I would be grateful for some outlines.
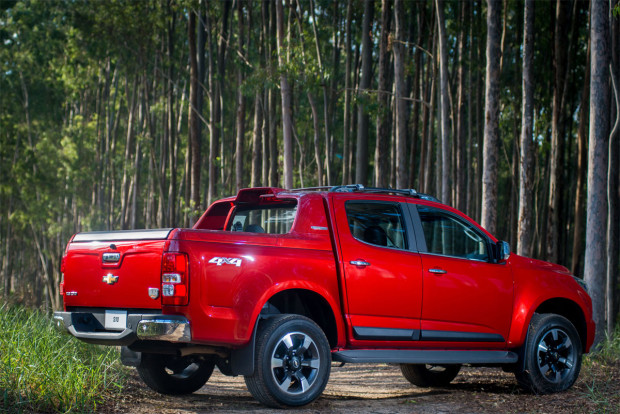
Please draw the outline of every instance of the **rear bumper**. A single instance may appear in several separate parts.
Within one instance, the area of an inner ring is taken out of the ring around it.
[[[90,312],[54,312],[55,327],[60,331],[68,333],[85,342],[89,343],[107,345],[119,345],[128,346],[138,340],[154,340],[181,343],[191,342],[191,332],[189,320],[182,316],[154,314],[128,313],[126,327],[122,330],[108,330],[104,329],[105,311],[94,311]]]

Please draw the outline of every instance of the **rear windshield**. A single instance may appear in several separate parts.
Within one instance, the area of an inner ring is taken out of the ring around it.
[[[285,203],[287,204],[269,205],[241,205],[236,207],[229,222],[227,230],[232,231],[239,231],[255,233],[282,234],[290,232],[295,218],[297,207],[296,203]]]

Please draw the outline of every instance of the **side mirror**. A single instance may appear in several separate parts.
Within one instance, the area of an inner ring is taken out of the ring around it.
[[[510,252],[511,252],[509,243],[508,243],[504,241],[498,241],[497,244],[498,249],[499,253],[499,261],[503,261],[507,260],[510,256]]]

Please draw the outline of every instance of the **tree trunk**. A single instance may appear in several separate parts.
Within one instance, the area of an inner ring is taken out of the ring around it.
[[[277,38],[277,48],[278,64],[281,70],[280,77],[280,82],[282,105],[282,117],[284,157],[284,187],[288,189],[293,188],[293,148],[292,135],[293,131],[292,116],[292,94],[288,79],[284,69],[284,19],[282,0],[276,0]]]
[[[235,172],[235,187],[237,192],[245,186],[243,177],[244,175],[244,150],[245,128],[245,112],[246,100],[242,92],[242,85],[244,81],[244,77],[242,67],[243,63],[237,64],[237,105],[236,128],[236,149]],[[238,48],[237,52],[243,62],[244,58],[245,50],[244,39],[244,31],[245,21],[243,9],[243,4],[240,0],[237,4],[238,20]]]
[[[441,119],[440,127],[441,133],[441,199],[443,203],[451,205],[451,185],[450,181],[451,169],[451,155],[450,130],[449,121],[450,117],[449,110],[450,106],[449,93],[448,66],[448,54],[447,37],[445,29],[445,20],[444,11],[445,3],[441,0],[435,0],[436,7],[439,36],[440,68],[440,97]]]
[[[382,0],[381,5],[381,32],[379,44],[379,61],[378,65],[379,69],[378,78],[376,133],[376,145],[374,157],[375,183],[376,187],[387,187],[389,180],[390,140],[389,122],[387,114],[388,110],[389,93],[388,76],[390,58],[387,50],[388,44],[388,38],[390,31],[390,18],[391,0]]]
[[[561,197],[561,189],[558,184],[562,181],[562,173],[561,158],[564,146],[564,140],[563,98],[567,55],[566,51],[567,37],[567,12],[568,2],[557,0],[554,36],[554,82],[553,97],[552,130],[550,177],[548,213],[549,215],[547,235],[547,260],[556,263],[558,259],[559,225],[559,217]]]
[[[571,272],[575,275],[582,275],[582,267],[584,231],[584,211],[586,194],[587,164],[588,155],[587,138],[588,118],[590,86],[590,77],[591,43],[588,39],[586,66],[586,70],[584,78],[579,114],[577,161],[577,177],[574,212],[574,228],[571,267]]]
[[[404,70],[405,52],[404,42],[405,38],[404,32],[405,27],[404,20],[406,16],[404,12],[403,0],[396,0],[394,9],[395,29],[395,38],[392,45],[394,58],[395,105],[396,109],[395,129],[396,143],[395,147],[396,161],[396,188],[406,188],[408,183],[408,175],[406,169],[407,141],[407,130],[408,122],[407,103],[406,96],[408,95],[406,86]]]
[[[345,44],[346,51],[345,74],[345,89],[343,125],[343,150],[342,155],[343,159],[342,176],[342,185],[350,184],[351,179],[350,152],[350,143],[351,107],[351,69],[352,51],[351,32],[352,10],[352,0],[348,0],[347,3],[346,24],[345,33],[346,39]]]
[[[519,191],[518,234],[517,254],[524,256],[532,256],[532,221],[533,179],[533,154],[535,142],[533,135],[533,114],[534,106],[533,95],[534,91],[533,76],[534,36],[534,0],[526,0],[524,8],[524,25],[522,75],[522,117],[519,174],[520,178]]]
[[[589,287],[593,310],[593,319],[599,328],[595,337],[595,344],[599,344],[604,338],[605,314],[605,291],[606,257],[605,240],[602,236],[606,231],[606,224],[607,208],[606,204],[607,188],[606,184],[607,176],[609,128],[609,106],[610,102],[609,85],[609,3],[605,1],[593,1],[591,5],[591,24],[590,29],[591,47],[590,110],[587,197],[586,249],[585,255],[584,278]]]
[[[619,176],[618,178],[620,159],[620,68],[618,68],[618,46],[619,24],[616,17],[616,21],[610,21],[612,37],[611,43],[612,47],[611,72],[612,88],[615,106],[615,123],[609,138],[609,156],[607,178],[608,182],[607,187],[608,213],[606,240],[607,239],[606,310],[607,324],[607,333],[611,336],[615,329],[616,311],[615,301],[619,258],[618,239],[620,216],[618,209],[619,199]]]
[[[362,73],[358,93],[358,98],[361,102],[365,100],[366,91],[370,86],[372,78],[371,70],[372,62],[372,46],[370,37],[370,33],[374,10],[374,2],[371,0],[364,0],[364,10],[362,26]],[[358,106],[357,134],[356,153],[355,180],[357,184],[367,185],[368,159],[368,127],[369,117],[364,104],[360,102]]]
[[[615,99],[615,124],[610,137],[610,147],[613,142],[615,154],[610,151],[609,165],[614,170],[610,173],[615,176],[615,183],[610,179],[608,183],[608,191],[615,200],[615,206],[610,206],[609,220],[608,224],[616,227],[608,230],[608,254],[607,287],[608,302],[607,309],[607,324],[609,333],[613,332],[620,306],[617,293],[619,264],[620,228],[620,213],[618,209],[620,205],[620,173],[619,169],[620,161],[620,41],[620,21],[616,15],[620,10],[620,3],[614,7],[614,15],[610,23],[612,52],[611,51],[611,62],[613,81],[612,85]]]
[[[467,206],[467,194],[466,185],[469,172],[465,165],[466,161],[466,148],[465,107],[466,67],[464,54],[467,47],[466,42],[467,25],[462,23],[458,41],[458,54],[459,58],[457,76],[457,96],[456,119],[456,125],[455,146],[456,152],[455,156],[456,160],[456,208],[461,211],[465,211]],[[461,22],[466,22],[469,12],[469,2],[465,1],[461,3]]]
[[[500,27],[500,20],[501,2],[496,0],[487,0],[487,34],[485,104],[485,115],[483,157],[482,198],[482,226],[492,234],[496,232],[497,202],[498,149],[499,143],[499,79],[500,41],[501,32]]]
[[[191,143],[191,149],[192,155],[191,162],[192,166],[191,171],[191,198],[193,205],[192,207],[194,211],[200,211],[201,200],[200,195],[200,168],[201,154],[199,134],[199,119],[196,110],[198,103],[198,95],[200,86],[198,80],[196,46],[196,14],[191,10],[189,14],[188,33],[188,38],[190,58],[190,94],[188,115],[189,131],[189,139]],[[173,170],[170,174],[174,174]]]

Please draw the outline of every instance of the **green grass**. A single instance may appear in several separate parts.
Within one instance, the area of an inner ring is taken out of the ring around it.
[[[17,307],[13,308],[6,306],[0,306],[0,412],[16,413],[29,412],[58,412],[62,413],[79,412],[94,412],[105,401],[121,390],[125,379],[125,371],[120,363],[117,349],[110,347],[100,347],[83,343],[72,337],[58,333],[54,328],[50,315],[40,312]]]
[[[583,376],[587,391],[585,395],[594,406],[595,408],[593,412],[600,413],[615,413],[620,412],[620,324],[613,334],[608,336],[598,347],[595,351],[586,356],[583,361]]]

